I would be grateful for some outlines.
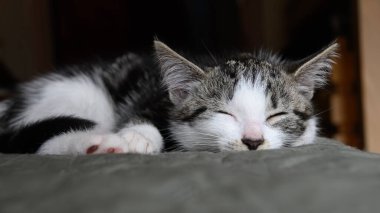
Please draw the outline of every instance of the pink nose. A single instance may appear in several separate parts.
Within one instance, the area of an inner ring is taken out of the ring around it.
[[[250,150],[256,150],[264,141],[263,137],[262,128],[259,124],[254,123],[250,123],[250,124],[245,126],[243,136],[241,140],[243,144],[245,144],[248,148]]]
[[[252,123],[245,126],[243,134],[243,138],[248,138],[252,140],[262,140],[263,138],[262,127],[260,125],[255,123]]]

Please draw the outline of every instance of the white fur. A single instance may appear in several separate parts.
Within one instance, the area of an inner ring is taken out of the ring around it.
[[[151,154],[155,153],[159,153],[163,147],[163,139],[160,133],[157,128],[152,125],[147,123],[133,125],[129,125],[121,130],[117,133],[126,141],[128,142],[130,151],[140,153],[147,153]]]
[[[257,149],[269,149],[280,148],[283,144],[284,139],[285,135],[279,130],[272,127],[266,123],[267,105],[268,101],[265,94],[265,86],[261,82],[261,78],[259,74],[253,84],[248,80],[241,80],[239,83],[232,100],[227,106],[231,111],[234,116],[235,116],[239,123],[241,135],[235,138],[235,143],[243,143],[239,140],[245,137],[254,139],[258,139],[263,138],[265,142]]]
[[[264,136],[264,143],[258,147],[259,151],[261,149],[272,149],[281,148],[284,142],[285,135],[284,134],[284,133],[279,130],[269,126],[270,125],[265,125],[264,130],[263,128]]]
[[[236,89],[232,100],[228,103],[226,107],[229,112],[233,114],[242,127],[242,136],[248,135],[247,136],[251,135],[250,131],[252,131],[250,127],[255,127],[254,133],[262,133],[263,126],[266,119],[266,104],[265,87],[260,83],[261,77],[258,75],[253,85],[249,80],[244,79],[239,82]]]
[[[94,145],[100,145],[101,142],[104,141],[108,143],[113,140],[113,145],[119,145],[120,141],[123,141],[118,137],[114,137],[107,134],[98,133],[97,131],[79,131],[77,132],[70,132],[59,135],[52,138],[48,140],[44,143],[42,145],[37,152],[37,154],[41,154],[46,155],[44,154],[61,155],[65,154],[76,155],[81,155],[85,154],[88,148]],[[120,139],[117,141],[114,139]]]
[[[200,120],[194,125],[183,124],[177,123],[172,126],[172,131],[176,140],[181,142],[181,146],[187,150],[203,150],[207,147],[207,150],[225,150],[231,145],[233,145],[235,140],[240,140],[241,134],[241,130],[238,123],[231,117],[227,115],[221,114],[217,114],[210,119]]]
[[[104,129],[108,130],[112,129],[115,121],[114,120],[113,107],[109,98],[99,86],[94,84],[92,80],[88,77],[83,75],[71,78],[45,79],[36,80],[25,87],[33,94],[37,94],[27,98],[28,108],[12,121],[11,127],[15,127],[24,125],[38,121],[46,118],[60,116],[75,116],[94,121]]]

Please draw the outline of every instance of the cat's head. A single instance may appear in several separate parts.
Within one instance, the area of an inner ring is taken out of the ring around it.
[[[171,131],[174,138],[184,150],[230,151],[268,149],[312,143],[317,131],[316,123],[311,102],[315,89],[324,85],[331,68],[338,46],[336,42],[332,44],[313,56],[296,62],[288,62],[280,59],[274,55],[262,51],[256,54],[244,53],[220,60],[215,66],[206,66],[202,64],[195,64],[174,51],[160,41],[155,41],[155,50],[163,75],[163,81],[169,93],[170,99],[175,106],[171,114]]]

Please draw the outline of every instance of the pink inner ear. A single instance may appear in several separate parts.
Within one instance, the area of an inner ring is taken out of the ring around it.
[[[178,98],[183,100],[187,98],[189,94],[189,92],[187,90],[183,89],[174,89],[176,90],[172,91],[173,95],[174,95]]]
[[[185,89],[181,88],[179,89],[174,89],[170,91],[169,90],[169,95],[170,99],[175,105],[180,104],[189,96],[189,92]]]

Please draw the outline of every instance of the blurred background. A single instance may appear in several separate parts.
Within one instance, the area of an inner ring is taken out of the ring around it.
[[[151,51],[153,38],[156,36],[176,49],[198,54],[205,54],[231,50],[250,51],[259,48],[272,49],[290,59],[299,59],[315,52],[336,39],[341,45],[340,55],[331,77],[331,84],[324,90],[319,91],[314,99],[317,108],[316,112],[321,118],[321,135],[338,139],[347,144],[359,148],[380,153],[380,146],[377,142],[380,137],[376,127],[380,102],[375,90],[380,89],[376,80],[380,81],[376,66],[379,62],[380,45],[377,36],[380,32],[377,21],[380,21],[380,1],[376,0],[241,0],[168,0],[164,1],[132,0],[38,0],[0,0],[0,100],[11,96],[15,83],[26,81],[37,75],[43,74],[63,65],[85,62],[97,58],[107,58],[114,57],[127,51]]]

